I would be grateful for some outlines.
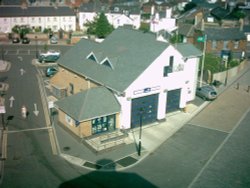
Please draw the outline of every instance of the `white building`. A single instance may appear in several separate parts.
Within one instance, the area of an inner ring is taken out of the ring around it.
[[[172,9],[170,6],[168,9],[167,7],[165,12],[159,12],[155,11],[155,7],[153,5],[151,8],[151,18],[150,27],[150,31],[154,32],[158,32],[162,30],[169,32],[169,33],[177,29],[176,20],[176,19],[172,17]]]
[[[108,8],[107,6],[97,4],[93,3],[83,4],[79,9],[78,18],[79,20],[79,24],[81,29],[85,29],[84,25],[88,22],[92,22],[97,15],[101,12],[104,12],[110,24],[115,28],[126,25],[132,26],[133,28],[138,29],[140,26],[141,19],[140,12],[140,7],[138,6],[127,6],[115,5]]]
[[[27,25],[31,27],[32,29],[39,28],[42,32],[45,28],[49,28],[53,31],[56,32],[61,29],[65,31],[74,31],[76,28],[76,17],[74,12],[72,8],[66,7],[21,7],[5,6],[1,6],[0,9],[0,32],[5,33],[10,33],[12,29],[15,25]]]
[[[63,88],[68,91],[67,96],[57,102],[60,121],[67,127],[76,134],[81,137],[87,136],[116,129],[128,129],[138,127],[140,123],[140,114],[142,114],[142,123],[143,125],[158,121],[165,120],[167,113],[182,109],[187,105],[187,103],[195,98],[199,61],[202,52],[194,47],[192,44],[178,44],[176,47],[168,43],[156,40],[156,35],[151,33],[145,33],[135,30],[122,28],[118,28],[111,33],[102,43],[97,43],[89,40],[83,39],[58,61],[60,69],[58,73],[50,80],[54,88]],[[71,122],[77,122],[75,127]],[[106,123],[112,119],[112,123]],[[112,124],[112,128],[108,127]],[[71,123],[69,127],[68,122]]]

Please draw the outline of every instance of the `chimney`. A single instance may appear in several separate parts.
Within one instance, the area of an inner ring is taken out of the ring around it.
[[[155,12],[155,6],[153,4],[151,7],[151,16],[153,16]]]

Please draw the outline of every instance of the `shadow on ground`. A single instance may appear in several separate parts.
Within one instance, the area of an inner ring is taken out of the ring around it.
[[[150,182],[143,178],[137,174],[133,173],[121,172],[113,170],[107,171],[97,170],[90,173],[76,178],[63,183],[58,187],[61,188],[80,188],[84,187],[99,188],[123,188],[134,187],[153,188],[158,187],[154,185]],[[105,159],[98,161],[97,164],[108,163],[112,164],[113,162],[114,161],[108,159]]]

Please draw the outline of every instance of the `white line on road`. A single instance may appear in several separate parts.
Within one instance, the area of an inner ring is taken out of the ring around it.
[[[43,127],[41,128],[35,128],[31,129],[17,130],[12,130],[6,132],[8,133],[15,133],[24,132],[31,131],[44,130],[52,129],[52,127]]]

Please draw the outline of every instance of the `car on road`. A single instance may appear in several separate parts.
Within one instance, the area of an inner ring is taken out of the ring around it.
[[[22,40],[22,44],[29,44],[30,43],[30,39],[26,37],[25,36]]]
[[[45,69],[45,73],[46,77],[50,77],[55,75],[58,71],[59,70],[55,67],[48,67]]]
[[[21,40],[17,37],[13,37],[15,38],[12,38],[12,43],[19,43],[20,41]]]
[[[38,59],[38,61],[42,63],[49,62],[55,62],[59,59],[60,55],[60,52],[58,51],[52,50],[50,50],[45,53],[40,53]]]
[[[57,37],[53,36],[50,38],[50,43],[53,44],[57,44],[58,42],[58,41]]]
[[[196,94],[199,98],[200,97],[205,100],[212,100],[216,99],[218,94],[217,95],[217,91],[214,86],[209,85],[205,85],[205,86],[200,87],[196,89]]]
[[[0,83],[0,95],[2,95],[8,90],[9,86],[7,83],[1,82]]]

